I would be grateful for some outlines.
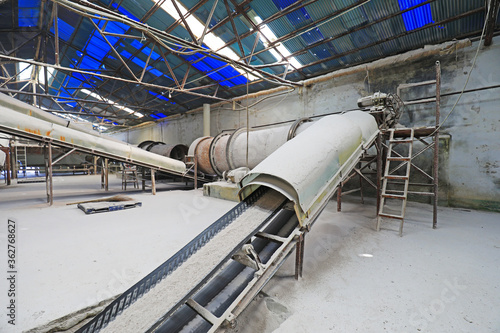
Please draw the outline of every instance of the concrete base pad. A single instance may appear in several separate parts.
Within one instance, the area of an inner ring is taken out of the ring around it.
[[[215,182],[204,184],[203,188],[203,192],[204,196],[207,196],[222,199],[239,202],[238,191],[239,193],[239,188],[237,184],[233,183],[229,183],[225,181],[218,181],[220,182]]]

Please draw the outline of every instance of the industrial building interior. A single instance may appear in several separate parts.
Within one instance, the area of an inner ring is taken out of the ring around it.
[[[499,0],[16,0],[0,0],[0,253],[4,278],[0,279],[0,332],[121,332],[500,332],[500,135],[500,33]]]

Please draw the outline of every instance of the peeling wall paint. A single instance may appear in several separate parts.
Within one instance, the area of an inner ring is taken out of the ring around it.
[[[441,131],[445,139],[440,140],[441,151],[440,162],[440,204],[500,211],[500,88],[464,94]],[[442,71],[442,94],[461,91],[471,67],[478,42],[474,42],[470,47],[423,58],[411,57],[411,61],[391,64],[374,70],[337,77],[273,97],[263,96],[267,99],[249,109],[249,126],[255,126],[292,120],[302,117],[355,109],[357,99],[378,91],[396,93],[397,85],[435,79],[435,61],[440,60]],[[202,113],[194,113],[158,123],[151,127],[135,129],[120,133],[116,137],[136,145],[145,140],[163,141],[169,143],[182,143],[188,145],[203,133]],[[491,46],[481,48],[474,71],[466,89],[471,89],[500,84],[500,37],[495,37]],[[246,126],[246,111],[244,107],[246,100],[242,100],[235,111],[230,104],[211,109],[211,133],[215,134],[225,129],[232,129]],[[435,122],[435,103],[408,106],[400,121],[404,126],[432,126]],[[402,91],[402,99],[409,100],[435,96],[434,86],[423,86]],[[441,110],[441,122],[451,109],[459,95],[442,97]],[[249,106],[258,100],[254,98],[248,100]],[[430,159],[430,154],[423,157]]]

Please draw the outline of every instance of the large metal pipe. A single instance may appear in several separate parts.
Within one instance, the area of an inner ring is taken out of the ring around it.
[[[185,157],[188,153],[188,146],[181,144],[166,144],[162,142],[157,142],[149,140],[139,143],[138,147],[146,150],[156,154],[175,159],[175,160],[184,161]]]
[[[244,167],[253,168],[287,141],[302,132],[312,124],[309,118],[302,118],[291,124],[282,124],[260,128],[250,128],[248,135],[248,153],[247,150],[247,132],[246,128],[241,128],[236,130],[224,131],[213,138],[211,137],[210,141],[198,139],[191,145],[190,150],[193,154],[196,150],[199,166],[203,167],[203,172],[211,174],[216,174],[220,176],[226,171]],[[206,163],[208,158],[210,166]],[[248,166],[247,163],[247,153],[248,155]]]
[[[131,163],[146,167],[157,169],[161,171],[176,174],[184,174],[186,168],[183,162],[149,152],[137,147],[115,140],[103,135],[95,135],[73,129],[69,126],[64,126],[44,120],[33,117],[13,110],[16,106],[12,104],[11,106],[0,105],[0,111],[1,115],[0,124],[0,130],[12,134],[42,141],[52,142],[56,145],[73,147],[85,152]],[[30,106],[23,105],[23,109]]]
[[[195,140],[190,146],[188,152],[188,156],[194,156],[197,162],[197,169],[203,173],[212,175],[216,174],[210,162],[209,152],[210,148],[210,144],[211,144],[214,138],[209,136],[205,136]]]

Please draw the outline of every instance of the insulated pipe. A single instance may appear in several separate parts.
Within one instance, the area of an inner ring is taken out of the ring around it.
[[[210,136],[210,104],[203,104],[203,136]]]
[[[184,174],[186,168],[184,163],[179,161],[152,153],[120,141],[111,140],[109,137],[102,135],[94,135],[29,116],[11,109],[11,107],[0,106],[1,119],[0,120],[0,130],[20,136],[25,135],[36,140],[58,143],[63,146],[69,146],[92,154],[106,156],[106,157],[146,167],[157,169],[164,172],[176,174]]]

